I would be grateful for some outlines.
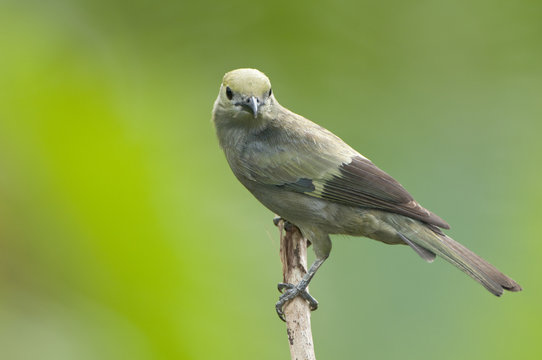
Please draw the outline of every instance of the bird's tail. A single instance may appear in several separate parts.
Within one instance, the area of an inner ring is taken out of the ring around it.
[[[522,287],[510,278],[502,273],[492,265],[467,248],[444,234],[438,229],[416,221],[406,223],[402,220],[396,221],[392,221],[401,238],[409,245],[423,258],[428,261],[432,261],[435,255],[441,257],[467,274],[484,286],[489,291],[497,296],[502,295],[503,290],[514,291],[522,291]]]

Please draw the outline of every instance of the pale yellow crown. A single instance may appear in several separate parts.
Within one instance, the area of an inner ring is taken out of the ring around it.
[[[226,73],[223,79],[223,85],[230,87],[232,91],[245,95],[261,96],[268,93],[271,88],[271,83],[267,76],[258,70],[247,68],[243,68],[241,69],[237,69]]]

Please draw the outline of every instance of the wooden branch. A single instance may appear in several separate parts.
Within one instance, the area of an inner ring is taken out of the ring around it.
[[[287,332],[290,348],[291,358],[297,360],[315,360],[315,356],[310,319],[310,309],[308,304],[305,300],[298,296],[289,302],[284,307],[284,312],[286,320]],[[283,278],[285,283],[298,284],[307,272],[307,241],[302,235],[297,227],[293,226],[285,226],[284,221],[281,219],[278,223],[280,234],[280,255],[283,268]]]

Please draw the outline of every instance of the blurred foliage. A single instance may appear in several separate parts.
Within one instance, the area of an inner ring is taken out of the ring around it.
[[[60,0],[46,1],[2,0],[0,6],[0,345],[2,359],[288,359],[284,326],[275,315],[276,283],[281,279],[277,233],[269,213],[234,179],[217,144],[209,116],[223,73],[237,67],[257,67],[269,75],[280,103],[331,129],[403,183],[421,203],[446,219],[454,228],[448,233],[488,259],[524,286],[524,292],[494,298],[477,284],[441,260],[428,266],[411,251],[360,239],[335,237],[333,254],[310,288],[322,305],[312,318],[318,359],[480,359],[542,359],[540,235],[542,156],[542,3],[538,1],[314,1],[230,2]]]

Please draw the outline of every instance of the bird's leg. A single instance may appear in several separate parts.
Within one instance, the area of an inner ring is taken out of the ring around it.
[[[318,306],[318,302],[310,295],[306,289],[318,269],[328,257],[323,257],[315,260],[308,271],[297,285],[286,283],[278,283],[278,290],[283,293],[276,304],[276,311],[281,320],[285,321],[283,307],[287,302],[299,295],[308,302],[311,310],[312,311],[316,310]]]

